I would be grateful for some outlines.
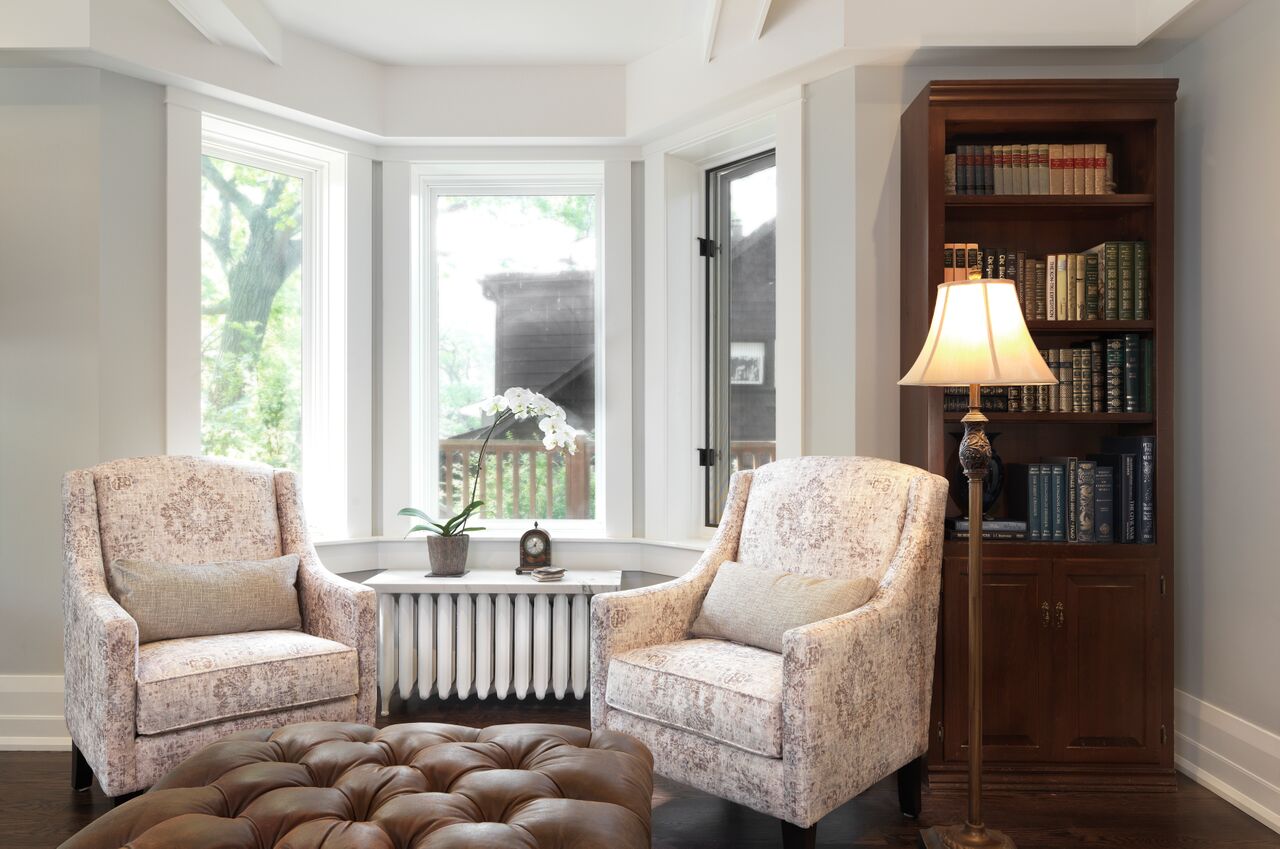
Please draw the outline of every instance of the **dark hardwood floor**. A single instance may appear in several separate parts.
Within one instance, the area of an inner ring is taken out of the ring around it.
[[[1280,846],[1280,836],[1194,783],[1182,777],[1177,793],[989,793],[985,799],[988,823],[1007,832],[1022,849],[1053,849],[1085,846],[1106,849],[1244,849]],[[0,752],[0,845],[8,849],[44,849],[55,846],[111,806],[96,786],[80,794],[70,788],[70,754],[66,752]],[[780,846],[780,831],[776,820],[659,777],[655,787],[653,820],[655,849],[748,849]],[[818,828],[819,847],[914,847],[919,826],[960,821],[966,801],[961,793],[924,791],[922,816],[917,823],[904,819],[899,813],[895,780],[891,777],[826,817]],[[477,726],[508,722],[547,722],[587,725],[586,703],[549,701],[418,701],[406,704],[393,704],[393,714],[380,724],[416,721],[435,721]]]

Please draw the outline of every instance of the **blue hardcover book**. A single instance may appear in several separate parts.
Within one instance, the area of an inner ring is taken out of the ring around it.
[[[1041,540],[1050,542],[1052,538],[1053,514],[1052,506],[1053,496],[1053,484],[1050,466],[1042,463],[1040,467],[1040,504],[1039,523],[1041,531]]]
[[[1028,477],[1028,539],[1032,541],[1043,541],[1043,536],[1040,522],[1041,506],[1040,479],[1041,475],[1041,466],[1037,463],[1031,463],[1027,465]]]
[[[1111,490],[1113,537],[1112,541],[1116,543],[1132,543],[1136,541],[1135,503],[1134,496],[1135,490],[1134,481],[1135,455],[1126,453],[1096,453],[1088,456],[1098,462],[1099,469],[1108,468],[1111,473]]]
[[[1066,466],[1059,464],[1051,464],[1052,487],[1052,540],[1065,542],[1067,538],[1067,508],[1068,500],[1067,495]]]

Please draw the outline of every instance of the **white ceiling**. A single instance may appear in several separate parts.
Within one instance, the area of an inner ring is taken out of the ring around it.
[[[700,32],[709,0],[263,0],[284,28],[385,64],[416,65],[624,64],[658,49],[691,31]]]

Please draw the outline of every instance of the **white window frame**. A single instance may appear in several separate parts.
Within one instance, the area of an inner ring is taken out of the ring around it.
[[[304,257],[302,261],[302,467],[299,471],[309,524],[317,538],[338,538],[348,536],[347,363],[347,154],[340,150],[209,113],[195,113],[199,119],[199,157],[206,155],[301,178]],[[193,219],[174,213],[175,185],[170,182],[171,228],[194,228],[194,253],[189,236],[177,241],[181,256],[171,258],[169,278],[169,355],[168,452],[198,454],[201,450],[199,285],[191,285],[192,274],[183,272],[194,257],[198,282],[200,207],[198,182],[195,188]],[[178,106],[171,117],[170,143],[190,135],[191,121]],[[199,175],[198,159],[193,167],[183,162],[184,173]],[[182,270],[175,268],[174,259],[183,261]]]
[[[601,162],[417,163],[411,167],[411,231],[414,242],[410,273],[410,366],[409,487],[412,503],[432,515],[438,508],[439,469],[436,460],[438,452],[438,322],[439,282],[434,250],[437,200],[440,196],[574,194],[594,197],[596,254],[594,335],[595,341],[595,519],[538,519],[539,525],[555,533],[593,537],[613,535],[620,529],[611,511],[627,510],[625,533],[629,534],[630,507],[611,497],[610,470],[630,488],[630,480],[610,458],[618,454],[611,441],[609,408],[617,405],[608,394],[610,355],[606,341],[606,311],[623,298],[609,298],[605,172]],[[530,528],[533,519],[484,519],[487,536],[502,538]]]
[[[706,171],[772,149],[776,155],[777,180],[775,385],[777,394],[776,455],[779,459],[807,454],[805,435],[806,367],[804,350],[807,279],[804,261],[804,99],[800,89],[788,89],[769,99],[729,113],[645,146],[645,384],[644,388],[645,534],[647,538],[672,540],[709,539],[715,530],[705,526],[706,476],[697,463],[697,448],[704,447],[706,422],[706,312],[704,260],[698,256],[695,238],[706,235]]]

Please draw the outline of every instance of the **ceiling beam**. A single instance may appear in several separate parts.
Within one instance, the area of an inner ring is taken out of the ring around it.
[[[704,63],[712,62],[723,0],[709,0],[706,21],[704,31],[704,44],[703,59]]]
[[[759,41],[763,34],[767,21],[770,9],[772,4],[772,0],[758,0],[758,4],[757,16],[753,27],[752,36],[752,41]]]
[[[258,55],[277,65],[283,64],[283,27],[261,0],[169,0],[170,4],[179,12],[207,39],[214,44],[239,48]]]

